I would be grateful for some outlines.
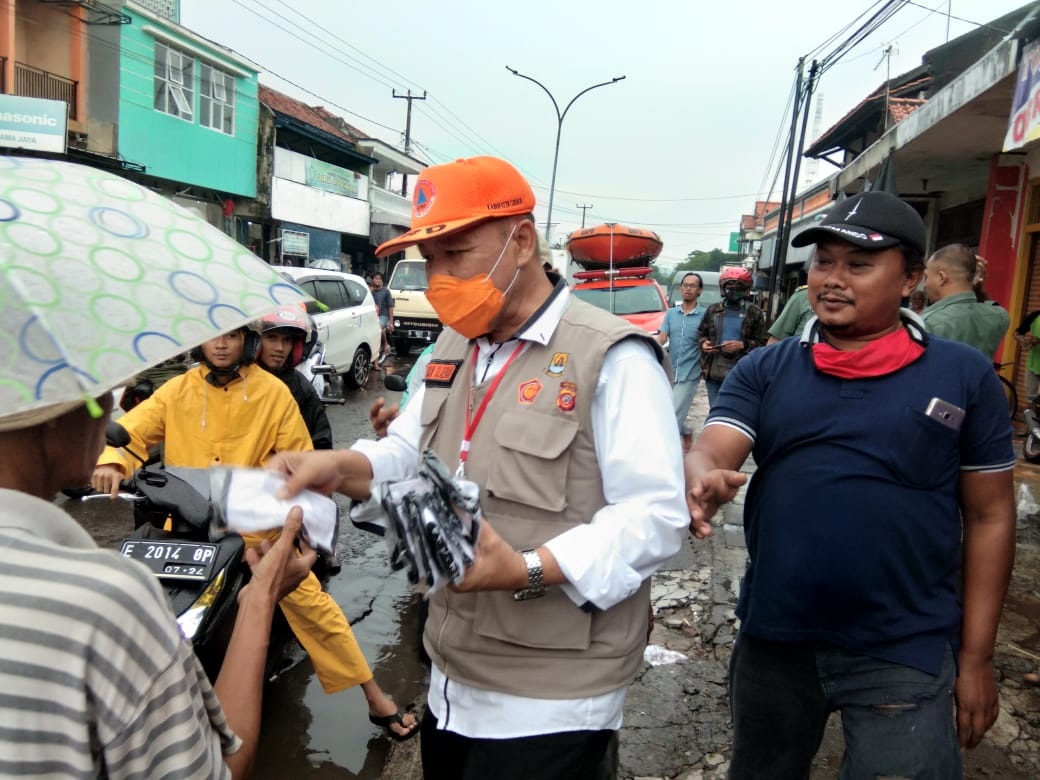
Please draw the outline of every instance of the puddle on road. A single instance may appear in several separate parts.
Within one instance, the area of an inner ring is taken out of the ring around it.
[[[254,775],[259,780],[280,780],[284,778],[352,778],[374,780],[380,777],[391,742],[380,729],[368,722],[366,701],[358,687],[329,696],[325,694],[315,676],[310,661],[306,660],[268,686],[265,696],[262,741]],[[382,689],[403,708],[425,691],[426,670],[418,660],[418,610],[412,605],[404,576],[388,568],[382,540],[348,526],[340,531],[348,536],[348,545],[341,544],[342,572],[330,582],[329,590],[351,622],[356,638]]]

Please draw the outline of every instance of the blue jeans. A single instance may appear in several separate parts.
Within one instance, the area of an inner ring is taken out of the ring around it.
[[[673,404],[680,432],[684,437],[692,432],[685,421],[700,380],[699,375],[691,379],[674,383],[672,388],[673,392]]]
[[[820,744],[828,717],[832,711],[841,711],[845,743],[839,777],[843,780],[863,780],[886,777],[945,780],[962,777],[961,757],[954,720],[955,665],[952,650],[947,649],[938,677],[905,666],[855,654],[827,644],[804,642],[771,642],[740,633],[730,661],[730,702],[734,733],[730,780],[766,778],[780,780],[809,778],[812,760]]]

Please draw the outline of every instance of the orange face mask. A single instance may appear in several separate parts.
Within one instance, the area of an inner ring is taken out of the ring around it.
[[[463,279],[444,274],[433,274],[429,279],[426,297],[442,322],[468,339],[474,339],[489,332],[491,324],[504,305],[504,299],[513,285],[519,273],[518,267],[505,291],[499,291],[490,277],[503,257],[516,228],[515,223],[499,255],[490,271],[486,274]]]

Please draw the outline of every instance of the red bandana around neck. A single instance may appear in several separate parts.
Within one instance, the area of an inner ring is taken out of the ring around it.
[[[823,373],[845,379],[856,379],[878,377],[893,373],[918,359],[925,352],[925,347],[920,343],[913,340],[905,327],[900,327],[898,330],[875,340],[859,351],[851,351],[841,350],[822,342],[811,345],[813,358],[816,368]]]

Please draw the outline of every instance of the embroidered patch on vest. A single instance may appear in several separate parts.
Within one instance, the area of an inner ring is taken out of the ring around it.
[[[572,382],[561,382],[560,389],[556,401],[556,405],[561,411],[568,412],[572,411],[575,407],[576,401],[577,385]]]
[[[532,379],[519,384],[518,400],[521,405],[531,405],[543,388],[541,381],[537,379]]]
[[[424,382],[429,386],[446,388],[451,386],[462,364],[463,360],[431,360],[427,365],[424,377]]]
[[[555,352],[552,357],[549,364],[545,369],[545,373],[551,376],[558,377],[563,375],[569,358],[569,353],[561,352]]]

